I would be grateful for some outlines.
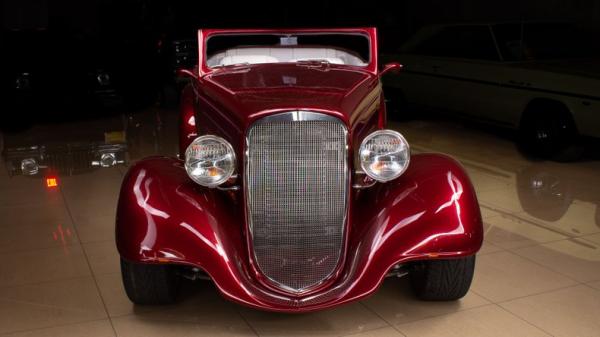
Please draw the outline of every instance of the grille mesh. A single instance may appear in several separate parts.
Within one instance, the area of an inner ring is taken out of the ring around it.
[[[288,290],[299,291],[318,284],[334,272],[342,251],[346,208],[347,174],[346,128],[340,121],[332,118],[331,120],[274,121],[258,123],[251,128],[248,134],[247,192],[250,228],[255,259],[261,272],[279,286]]]
[[[60,173],[69,174],[93,168],[92,167],[92,162],[95,158],[93,151],[84,149],[78,150],[69,149],[62,152],[45,152],[45,160],[44,164],[50,168]]]

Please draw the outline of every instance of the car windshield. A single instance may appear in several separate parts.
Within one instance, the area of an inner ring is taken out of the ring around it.
[[[596,39],[587,32],[570,23],[527,23],[521,24],[518,23],[514,24],[498,24],[493,27],[498,44],[505,61],[542,60],[593,57],[600,55],[599,50],[595,43]]]
[[[241,64],[288,63],[314,61],[363,67],[368,65],[370,58],[370,45],[369,40],[365,35],[357,34],[307,34],[284,35],[278,34],[248,34],[240,35],[228,34],[212,36],[206,42],[207,65],[212,68]]]

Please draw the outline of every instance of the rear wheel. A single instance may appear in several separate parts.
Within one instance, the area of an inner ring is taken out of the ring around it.
[[[121,267],[123,283],[127,294],[130,300],[136,304],[144,305],[163,304],[169,304],[174,302],[176,298],[179,286],[179,278],[175,272],[174,267],[169,265],[149,264],[143,264],[131,262],[121,259]]]
[[[545,159],[551,159],[559,161],[570,161],[578,159],[583,154],[583,147],[576,145],[577,135],[575,124],[569,111],[561,104],[557,102],[545,101],[540,101],[530,105],[524,113],[520,123],[519,134],[519,146],[526,154]]]
[[[475,260],[475,255],[469,257],[447,260],[436,260],[420,261],[413,264],[409,272],[410,279],[413,290],[420,299],[430,301],[446,301],[457,300],[465,296],[470,287],[474,272]]]

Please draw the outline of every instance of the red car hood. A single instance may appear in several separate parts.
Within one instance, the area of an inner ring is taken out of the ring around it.
[[[376,99],[375,94],[380,94],[378,77],[364,70],[342,66],[329,65],[314,67],[305,65],[287,64],[263,64],[250,66],[232,67],[214,72],[205,76],[202,83],[203,91],[213,104],[220,105],[242,121],[247,123],[262,113],[283,109],[300,109],[330,111],[341,113],[339,117],[350,123],[354,112],[358,111],[363,101],[372,101]]]

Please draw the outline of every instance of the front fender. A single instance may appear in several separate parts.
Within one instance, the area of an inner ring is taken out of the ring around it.
[[[182,161],[173,158],[159,157],[152,157],[141,161],[131,167],[124,180],[121,190],[117,209],[116,228],[116,240],[118,251],[123,258],[131,261],[145,263],[158,263],[163,262],[187,264],[209,269],[220,270],[222,261],[241,260],[246,256],[242,236],[241,210],[237,199],[232,195],[213,189],[203,188],[192,182],[187,175]]]
[[[356,296],[372,291],[373,287],[380,282],[392,266],[416,260],[447,258],[457,258],[475,254],[481,247],[483,239],[483,229],[480,211],[475,192],[466,173],[459,163],[449,157],[436,154],[421,154],[412,156],[410,167],[403,176],[389,183],[379,184],[372,188],[359,192],[355,200],[354,212],[356,219],[354,223],[354,232],[351,236],[349,261],[356,261],[354,266],[347,266],[345,270],[358,270],[361,274],[348,277],[352,279],[363,279],[365,282],[357,282]]]
[[[416,260],[460,257],[475,254],[481,246],[483,235],[481,216],[473,188],[465,172],[457,162],[446,156],[423,154],[412,156],[410,167],[404,175],[392,182],[376,185],[370,189],[353,191],[350,205],[345,259],[334,279],[325,286],[307,294],[288,294],[265,288],[253,272],[246,248],[244,207],[242,192],[228,192],[200,187],[188,178],[181,161],[172,158],[156,157],[143,160],[132,167],[124,180],[117,210],[116,235],[118,251],[124,259],[141,263],[173,263],[199,267],[208,273],[224,296],[240,303],[267,310],[292,312],[318,310],[364,297],[376,290],[391,267],[397,264]]]
[[[436,154],[422,154],[413,156],[410,167],[403,176],[389,183],[381,184],[360,194],[357,198],[359,224],[368,224],[361,228],[363,239],[372,237],[377,246],[385,246],[387,241],[395,243],[388,247],[397,253],[391,254],[397,258],[416,257],[458,256],[474,254],[480,247],[483,239],[482,220],[475,192],[467,174],[457,161],[447,156]],[[404,248],[399,250],[393,246]]]

